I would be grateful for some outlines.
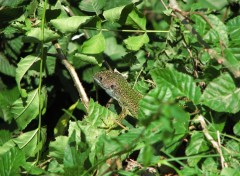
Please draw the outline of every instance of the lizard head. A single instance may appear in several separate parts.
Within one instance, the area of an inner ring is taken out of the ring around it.
[[[100,71],[102,72],[98,72],[94,75],[94,79],[98,85],[104,89],[110,96],[118,101],[120,100],[123,92],[121,91],[126,90],[123,88],[128,86],[128,84],[127,82],[121,74],[115,72],[109,71]]]

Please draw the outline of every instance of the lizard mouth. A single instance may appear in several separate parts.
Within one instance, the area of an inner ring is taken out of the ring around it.
[[[106,89],[106,87],[104,87],[104,85],[100,82],[102,81],[98,81],[100,80],[96,77],[94,77],[94,81],[101,87],[104,89]]]

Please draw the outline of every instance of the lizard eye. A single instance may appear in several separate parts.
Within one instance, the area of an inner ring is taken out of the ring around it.
[[[98,81],[102,81],[102,77],[100,75],[98,79],[100,80]]]
[[[116,86],[112,84],[110,87],[112,89],[116,88],[114,87]]]

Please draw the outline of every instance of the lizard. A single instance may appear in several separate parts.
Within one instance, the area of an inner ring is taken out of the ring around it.
[[[118,116],[120,121],[128,114],[132,116],[133,117],[137,118],[138,114],[139,101],[141,100],[143,96],[129,85],[126,79],[119,73],[107,70],[108,71],[101,71],[96,73],[93,77],[95,81],[100,87],[104,89],[109,96],[118,101],[118,102],[122,109],[122,113]]]

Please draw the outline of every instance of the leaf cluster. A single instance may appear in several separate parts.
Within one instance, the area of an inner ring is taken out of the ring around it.
[[[238,175],[240,166],[240,120],[239,116],[240,108],[240,62],[239,50],[240,46],[240,27],[239,1],[213,1],[207,0],[197,1],[153,0],[149,1],[135,0],[81,0],[46,1],[32,0],[10,0],[0,2],[0,38],[0,175],[85,175],[162,175],[166,174],[191,175]],[[137,120],[128,115],[119,127],[109,128],[116,125],[120,107],[115,100],[111,103],[107,94],[97,89],[93,81],[93,74],[101,70],[114,68],[127,74],[130,85],[143,94],[143,98],[139,103],[139,111]]]

